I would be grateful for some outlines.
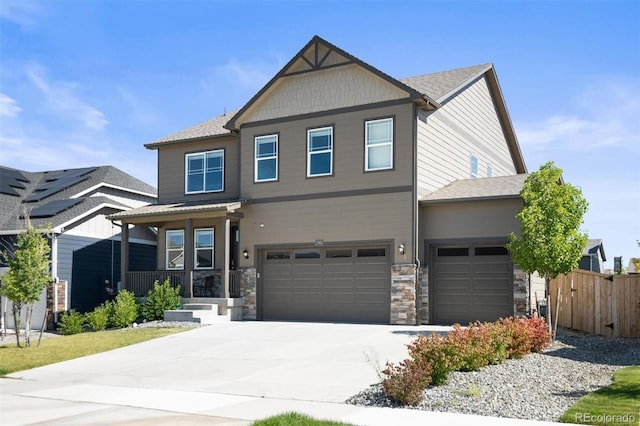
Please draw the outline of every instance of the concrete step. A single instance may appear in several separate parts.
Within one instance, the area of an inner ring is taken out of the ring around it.
[[[182,306],[183,311],[184,310],[201,310],[218,312],[218,304],[204,303],[187,303]]]
[[[176,310],[168,310],[164,311],[164,321],[193,322],[204,324],[210,324],[229,321],[229,318],[225,315],[218,315],[218,304],[198,303],[184,304],[182,309]]]

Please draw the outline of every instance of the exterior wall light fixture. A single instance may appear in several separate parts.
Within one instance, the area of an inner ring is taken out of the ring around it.
[[[401,243],[398,247],[398,252],[399,250],[400,255],[404,255],[405,253],[405,248],[404,244]]]
[[[247,259],[249,258],[249,253],[247,249],[244,249],[242,253],[244,258]]]

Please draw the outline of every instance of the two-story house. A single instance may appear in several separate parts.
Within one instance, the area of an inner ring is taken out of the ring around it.
[[[316,35],[242,108],[145,145],[158,151],[158,204],[115,214],[111,218],[129,224],[158,227],[158,272],[122,274],[123,285],[143,295],[153,279],[169,276],[183,285],[184,296],[214,300],[223,306],[241,305],[243,319],[328,321],[401,324],[466,322],[526,313],[526,277],[513,264],[504,246],[509,232],[520,230],[515,214],[522,205],[519,195],[527,171],[492,64],[486,64],[397,80]],[[123,250],[122,265],[128,264],[128,254]]]

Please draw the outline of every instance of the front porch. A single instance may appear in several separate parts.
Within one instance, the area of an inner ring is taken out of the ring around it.
[[[146,297],[156,281],[161,283],[168,279],[174,287],[179,287],[185,309],[192,304],[196,306],[195,310],[214,310],[219,315],[233,320],[242,319],[242,309],[244,305],[241,282],[242,274],[238,269],[239,251],[239,223],[243,216],[238,210],[242,206],[241,202],[211,203],[194,202],[165,205],[150,205],[112,215],[110,219],[122,221],[121,243],[121,282],[119,288],[131,291],[138,297]],[[158,234],[157,271],[131,271],[129,267],[129,257],[130,225],[144,225],[157,228]]]
[[[228,286],[224,286],[224,271],[217,269],[217,270],[191,271],[183,271],[167,270],[126,272],[125,277],[125,284],[124,288],[132,292],[138,297],[145,297],[152,288],[155,282],[163,283],[168,278],[172,286],[180,286],[180,293],[183,298],[240,298],[240,272],[235,270],[228,270]],[[225,294],[228,287],[228,295]]]

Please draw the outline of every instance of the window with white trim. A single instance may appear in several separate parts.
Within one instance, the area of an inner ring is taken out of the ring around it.
[[[311,129],[307,131],[307,177],[325,176],[333,174],[333,127],[324,127],[322,128]]]
[[[383,119],[371,120],[365,122],[365,171],[385,170],[393,168],[393,118],[385,118]]]
[[[205,152],[189,154],[187,153],[185,161],[185,192],[188,194],[210,192],[220,192],[224,190],[224,149]]]
[[[479,176],[479,163],[478,159],[473,153],[470,157],[470,172],[471,178],[478,178]]]
[[[491,164],[488,164],[487,167],[487,177],[493,177],[493,169]]]
[[[259,136],[255,138],[255,172],[254,181],[259,182],[274,181],[278,179],[278,135],[276,134],[271,135]]]
[[[214,229],[211,228],[194,229],[194,269],[211,269],[214,265]]]
[[[180,270],[184,269],[184,230],[166,230],[166,269],[171,270]]]

